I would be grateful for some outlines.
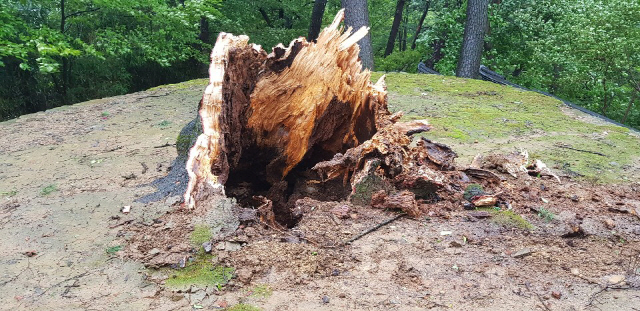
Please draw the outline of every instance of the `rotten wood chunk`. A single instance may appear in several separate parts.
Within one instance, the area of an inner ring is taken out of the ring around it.
[[[371,206],[375,208],[381,208],[396,209],[401,210],[405,212],[410,216],[416,218],[420,217],[422,215],[422,211],[420,210],[419,205],[416,201],[415,196],[412,192],[405,190],[396,194],[389,195],[383,190],[381,190],[372,195]]]
[[[330,26],[324,29],[314,44],[302,38],[296,39],[286,48],[280,44],[268,55],[261,47],[248,43],[249,37],[220,33],[211,54],[210,81],[204,93],[199,110],[203,131],[190,151],[187,163],[189,182],[185,196],[185,207],[192,208],[213,194],[224,193],[224,186],[239,184],[250,179],[254,187],[264,191],[282,181],[295,170],[302,171],[315,163],[329,159],[335,154],[354,147],[371,138],[381,125],[388,123],[389,113],[386,104],[386,89],[383,76],[375,86],[370,81],[370,72],[363,69],[358,57],[359,49],[356,43],[367,34],[368,29],[364,27],[354,32],[339,27],[345,12],[340,10]]]
[[[492,195],[478,195],[480,196],[475,196],[471,199],[471,203],[476,207],[486,207],[495,206],[497,202],[497,197],[496,197]]]

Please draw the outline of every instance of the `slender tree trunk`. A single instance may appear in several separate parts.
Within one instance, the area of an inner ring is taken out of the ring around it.
[[[419,35],[422,30],[422,27],[425,19],[428,14],[428,13],[430,6],[431,1],[427,0],[426,2],[425,0],[425,8],[421,17],[420,18],[416,31],[412,41],[411,49],[415,49],[416,47],[416,42]]]
[[[204,43],[210,43],[210,37],[209,22],[207,18],[203,16],[202,16],[200,20],[200,30],[198,38]]]
[[[273,25],[267,13],[263,8],[259,8],[259,13],[260,11],[261,15],[266,23],[268,27],[273,28]]]
[[[403,10],[404,10],[405,0],[398,0],[397,2],[396,9],[392,26],[386,47],[384,54],[385,57],[392,53],[395,45],[396,35],[397,37],[399,27],[402,20]]]
[[[609,104],[608,97],[608,88],[606,82],[606,77],[602,79],[602,84],[604,95],[603,100],[602,115],[606,116],[606,112]]]
[[[481,63],[485,32],[487,28],[488,18],[488,0],[468,0],[466,14],[466,21],[464,33],[464,37],[456,72],[456,76],[476,79],[480,78],[479,69]]]
[[[345,10],[344,23],[346,27],[352,27],[356,31],[362,27],[370,28],[367,0],[341,0],[342,6]],[[373,54],[370,35],[368,32],[367,35],[358,42],[360,49],[359,57],[360,57],[363,67],[372,70],[374,69]]]
[[[61,92],[62,102],[65,106],[67,103],[67,99],[68,79],[69,81],[68,72],[68,68],[69,64],[68,62],[68,58],[63,56],[62,58],[61,87]],[[66,22],[65,7],[65,0],[61,0],[60,3],[61,16],[60,29],[62,35],[65,31]]]
[[[623,118],[621,122],[624,125],[628,117],[628,115],[636,99],[637,95],[637,90],[634,90],[632,94],[631,98],[628,105]]]
[[[401,51],[405,51],[407,47],[407,38],[408,28],[407,30],[408,24],[408,5],[406,5],[405,8],[405,12],[403,18],[403,31],[401,35],[401,42],[400,49]]]
[[[315,0],[313,10],[312,9],[311,21],[308,36],[308,41],[315,41],[317,38],[320,32],[323,17],[327,1],[328,0]]]
[[[425,63],[426,66],[432,69],[435,69],[435,65],[443,58],[444,58],[444,54],[442,50],[444,47],[446,43],[445,39],[441,38],[441,39],[436,40],[431,43],[432,51],[432,55]],[[442,34],[443,38],[446,34]]]

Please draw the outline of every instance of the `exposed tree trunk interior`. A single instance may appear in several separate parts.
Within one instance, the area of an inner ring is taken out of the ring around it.
[[[370,28],[367,0],[341,0],[342,8],[344,8],[344,23],[346,27],[351,27],[354,29],[359,29],[363,27]],[[367,32],[367,35],[361,39],[358,43],[360,47],[360,51],[359,56],[363,67],[372,70],[374,69],[373,52],[370,35]]]
[[[333,23],[320,34],[316,43],[309,43],[303,38],[292,41],[288,48],[279,45],[269,54],[252,44],[248,44],[248,37],[221,33],[211,54],[210,80],[200,105],[200,114],[203,130],[190,152],[187,167],[190,179],[185,198],[186,206],[193,208],[212,195],[224,193],[224,184],[234,191],[263,195],[273,202],[276,218],[280,223],[289,224],[293,221],[287,200],[295,184],[295,178],[317,162],[331,159],[336,154],[358,145],[372,137],[377,132],[377,119],[388,112],[386,106],[386,91],[382,80],[375,86],[371,84],[369,70],[363,71],[358,58],[359,46],[355,43],[367,34],[367,27],[352,33],[350,28],[343,35],[339,27],[344,14],[341,10]]]
[[[307,40],[311,42],[316,40],[320,32],[323,17],[327,1],[328,0],[315,0],[313,10],[312,9],[311,21],[308,35]]]
[[[488,17],[488,0],[468,0],[466,12],[466,20],[462,47],[457,67],[456,74],[459,77],[478,79],[480,78],[479,69],[481,63],[485,32],[487,28]]]
[[[392,25],[384,54],[385,57],[391,54],[393,51],[395,44],[396,37],[398,33],[399,28],[402,21],[402,17],[404,9],[405,4],[405,0],[397,0],[396,10],[394,16],[393,24]]]

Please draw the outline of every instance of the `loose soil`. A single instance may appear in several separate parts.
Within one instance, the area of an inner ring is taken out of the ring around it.
[[[3,309],[83,310],[178,310],[203,309],[264,310],[514,310],[635,310],[640,300],[640,185],[637,174],[640,165],[637,136],[628,135],[618,141],[602,131],[618,134],[612,126],[584,123],[581,113],[556,107],[556,113],[582,126],[576,136],[619,146],[636,145],[621,159],[610,159],[607,168],[593,166],[601,156],[572,151],[591,167],[569,169],[542,151],[535,154],[561,175],[562,183],[534,177],[509,178],[494,190],[502,192],[513,209],[464,211],[462,194],[428,206],[429,214],[417,220],[404,216],[348,244],[344,243],[360,233],[398,215],[395,211],[364,207],[345,202],[321,202],[307,197],[296,204],[303,218],[292,230],[268,227],[249,216],[235,224],[223,219],[211,255],[203,260],[234,269],[234,277],[225,285],[170,286],[168,280],[177,272],[185,253],[194,253],[202,241],[194,237],[193,219],[208,216],[178,211],[180,197],[171,194],[155,202],[141,203],[137,200],[157,190],[151,183],[167,175],[176,156],[175,144],[178,131],[194,117],[205,81],[200,80],[56,109],[0,123],[0,236],[3,241],[0,251],[0,304]],[[529,144],[537,151],[574,134],[550,135],[535,131],[505,135],[478,140],[473,135],[456,140],[453,129],[433,132],[461,155],[458,164],[470,163],[474,154]],[[442,102],[449,92],[438,92],[438,79],[428,78],[429,84],[412,95],[392,84],[401,74],[390,79],[390,102],[409,112],[407,96],[416,96],[415,103]],[[512,96],[499,87],[495,96],[462,89],[452,103],[460,98]],[[593,172],[604,169],[607,183],[600,182]],[[433,109],[432,115],[451,113],[447,108]],[[131,213],[121,213],[123,206],[130,206]],[[406,117],[423,115],[424,108]],[[482,83],[482,87],[492,91],[494,86]],[[586,148],[573,139],[574,147]],[[425,76],[409,76],[413,81]]]

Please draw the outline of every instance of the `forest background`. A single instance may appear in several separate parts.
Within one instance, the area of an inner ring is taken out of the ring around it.
[[[323,28],[344,4],[367,6],[370,24],[371,56],[374,70],[416,72],[419,61],[445,75],[455,75],[463,46],[468,4],[480,3],[487,6],[481,64],[503,75],[509,80],[529,88],[548,92],[632,127],[640,128],[640,104],[636,103],[640,89],[640,2],[636,0],[370,0],[67,0],[5,0],[0,3],[0,122],[25,114],[92,99],[135,92],[159,85],[206,77],[209,52],[220,31],[249,35],[251,42],[262,45],[266,49],[300,36],[313,37],[313,21],[320,16]]]

